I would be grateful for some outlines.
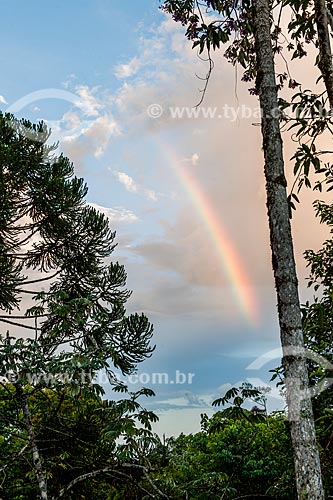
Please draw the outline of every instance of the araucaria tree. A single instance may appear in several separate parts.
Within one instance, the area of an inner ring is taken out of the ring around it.
[[[57,490],[52,482],[50,451],[54,444],[41,438],[46,432],[40,412],[41,402],[49,401],[50,421],[56,422],[60,414],[64,415],[63,403],[72,409],[92,400],[99,401],[104,389],[93,380],[98,371],[105,370],[115,390],[127,392],[127,387],[116,379],[113,370],[117,367],[124,375],[133,372],[137,364],[152,353],[152,327],[145,315],[134,314],[126,316],[125,304],[130,294],[125,288],[126,276],[123,266],[110,261],[115,235],[110,229],[108,219],[83,201],[88,189],[83,181],[73,175],[73,166],[67,157],[54,155],[54,148],[44,145],[50,134],[43,124],[34,125],[24,120],[17,121],[13,116],[0,114],[0,320],[3,327],[0,339],[1,431],[8,450],[14,451],[0,466],[0,471],[5,475],[0,487],[6,498],[24,498],[15,495],[15,488],[22,491],[22,477],[15,477],[15,470],[20,471],[19,462],[31,463],[29,487],[29,498],[54,499],[61,498],[84,481],[101,474],[127,478],[132,464],[124,465],[115,451],[117,437],[122,436],[126,445],[150,428],[150,421],[156,417],[141,407],[137,400],[139,394],[151,395],[152,391],[142,390],[110,405],[100,404],[99,411],[107,412],[113,452],[94,468],[86,470],[77,464],[65,474],[67,484],[57,484]],[[134,468],[146,474],[146,470],[137,457]],[[75,439],[68,424],[68,439]],[[141,422],[141,427],[137,429],[135,421]],[[9,471],[16,462],[16,469]]]
[[[227,43],[225,57],[233,64],[240,64],[244,69],[242,80],[247,82],[254,81],[254,86],[250,91],[259,98],[261,110],[261,127],[264,153],[267,202],[272,260],[278,303],[278,310],[287,400],[295,465],[298,500],[324,500],[324,495],[309,386],[301,319],[301,313],[290,223],[289,219],[295,201],[299,201],[293,190],[287,195],[281,132],[281,127],[293,126],[299,145],[294,157],[299,190],[303,184],[310,187],[309,171],[312,166],[316,173],[324,174],[323,180],[316,183],[315,188],[321,190],[323,185],[333,183],[331,164],[321,165],[321,151],[317,151],[316,140],[325,131],[331,132],[331,111],[325,109],[326,101],[332,106],[332,64],[328,24],[330,14],[325,2],[320,0],[300,2],[293,0],[271,2],[267,0],[211,0],[207,1],[187,0],[165,0],[161,8],[186,28],[186,35],[201,54],[204,50],[208,53],[209,68],[203,92],[203,98],[206,91],[213,65],[211,57],[212,51]],[[297,92],[291,103],[279,97],[279,91],[289,79],[289,89],[301,87],[292,77],[287,62],[286,73],[277,74],[274,57],[284,50],[290,53],[289,59],[300,58],[307,55],[303,44],[312,42],[319,48],[318,60],[326,91],[319,94]],[[284,9],[289,9],[292,17],[286,32],[282,34],[281,20]],[[296,117],[288,117],[285,111],[290,105]],[[309,114],[304,116],[304,109]]]

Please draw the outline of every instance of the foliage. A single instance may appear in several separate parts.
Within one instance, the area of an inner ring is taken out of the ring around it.
[[[225,405],[226,404],[232,402],[232,406],[224,409],[220,413],[223,418],[233,417],[235,420],[244,418],[251,422],[256,421],[265,421],[267,416],[266,399],[263,390],[265,389],[255,388],[249,383],[244,382],[239,388],[234,387],[227,391],[224,396],[213,401],[213,406]],[[251,403],[255,403],[251,410],[246,409],[243,406],[245,402]],[[260,409],[257,405],[261,407]]]
[[[93,469],[94,452],[85,457],[83,451],[78,449],[78,461],[85,459],[82,471],[69,451],[73,465],[67,467],[67,459],[59,457],[62,452],[55,443],[58,430],[65,431],[65,413],[79,421],[89,418],[96,401],[105,413],[109,413],[108,428],[113,427],[109,438],[113,448],[115,439],[122,437],[128,446],[147,429],[147,433],[156,415],[143,409],[136,399],[142,395],[151,396],[153,392],[145,389],[129,395],[126,385],[117,381],[113,368],[119,368],[123,374],[133,373],[138,363],[150,356],[154,348],[150,344],[153,329],[145,315],[136,314],[126,315],[125,304],[131,294],[125,288],[126,274],[122,265],[109,261],[114,248],[115,233],[110,230],[108,219],[85,202],[87,188],[83,181],[73,175],[73,166],[66,157],[53,155],[54,148],[44,145],[50,134],[43,124],[34,125],[25,120],[18,121],[11,115],[0,114],[0,308],[3,312],[0,321],[9,329],[0,335],[0,373],[2,377],[1,406],[3,446],[11,453],[4,457],[3,473],[12,462],[16,471],[17,459],[25,461],[25,471],[32,497],[36,498],[38,487],[42,498],[47,498],[47,487],[57,499],[56,489],[65,486],[59,479],[73,481],[69,476]],[[99,398],[105,390],[94,379],[102,368],[106,372],[115,391],[127,394],[127,398],[107,403],[108,407],[104,408]],[[12,491],[19,491],[25,476],[11,472],[10,481]],[[22,327],[34,336],[22,337],[17,333]],[[69,427],[65,432],[69,435],[85,431]],[[26,457],[33,451],[33,465]],[[86,414],[82,413],[82,397],[85,404]],[[144,430],[137,430],[137,421]],[[133,459],[128,451],[126,458]],[[47,420],[45,428],[43,422],[44,416]]]
[[[145,465],[139,445],[143,439],[154,439],[146,431],[135,427],[135,415],[131,413],[130,405],[126,406],[126,399],[116,402],[108,401],[82,393],[78,398],[69,397],[65,392],[57,392],[49,389],[38,393],[30,398],[30,405],[38,443],[43,455],[43,465],[49,486],[49,493],[56,496],[63,486],[78,478],[95,471],[105,471],[77,484],[62,498],[74,499],[78,498],[113,499],[117,493],[122,494],[122,498],[131,498],[130,491],[139,490],[135,484],[142,475],[142,471],[136,465]],[[0,489],[0,494],[9,500],[35,500],[38,494],[34,474],[31,468],[29,446],[22,447],[22,443],[26,443],[27,433],[16,400],[7,396],[15,392],[13,386],[7,385],[2,388],[0,416],[4,417],[1,432],[3,439],[0,446],[0,454],[3,458],[3,464],[0,469],[3,476]],[[119,435],[123,435],[123,444],[119,443]],[[136,441],[137,447],[129,446]]]
[[[187,436],[183,435],[159,445],[159,455],[163,449],[164,463],[160,463],[153,453],[150,457],[152,464],[158,463],[159,471],[153,475],[156,482],[171,498],[180,499],[203,500],[209,498],[230,500],[246,495],[268,495],[267,498],[286,499],[290,500],[295,497],[293,470],[293,461],[288,426],[282,415],[278,414],[269,415],[266,422],[251,422],[246,418],[226,418],[218,411],[211,419],[202,414],[202,431],[196,434]]]
[[[331,237],[323,244],[321,249],[317,251],[309,250],[304,253],[310,269],[309,287],[313,287],[317,293],[312,303],[307,302],[303,307],[303,324],[305,336],[305,344],[308,349],[324,357],[327,362],[324,366],[319,363],[309,362],[310,379],[313,384],[320,385],[324,390],[314,398],[314,410],[316,421],[318,439],[321,446],[321,457],[324,479],[327,491],[333,495],[333,474],[332,470],[333,450],[332,446],[333,432],[332,422],[333,410],[333,389],[332,385],[333,351],[332,347],[333,323],[333,241]],[[329,205],[322,202],[315,202],[316,216],[331,229],[329,234],[333,235],[333,204]]]

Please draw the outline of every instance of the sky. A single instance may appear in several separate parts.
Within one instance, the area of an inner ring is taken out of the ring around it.
[[[271,267],[258,104],[241,79],[241,71],[229,65],[221,53],[214,55],[215,67],[201,108],[195,111],[195,105],[200,101],[207,62],[199,58],[184,36],[184,30],[160,11],[158,0],[88,0],[58,0],[54,2],[13,0],[2,5],[0,99],[1,109],[35,121],[44,120],[52,128],[52,141],[59,141],[59,149],[74,162],[76,175],[84,177],[89,187],[87,201],[105,213],[118,236],[113,258],[126,266],[129,287],[133,292],[127,312],[144,311],[153,323],[156,349],[152,357],[140,365],[137,375],[128,381],[135,391],[143,384],[154,389],[156,396],[142,403],[161,416],[155,431],[169,435],[200,430],[200,413],[213,414],[211,403],[229,387],[245,380],[261,385],[269,383],[269,370],[279,365],[279,334],[274,286]],[[306,248],[318,249],[326,236],[325,229],[315,220],[312,205],[315,195],[308,191],[302,195],[302,202],[292,221],[301,300],[311,299],[312,294],[306,287],[307,270],[302,255]],[[292,183],[292,145],[287,142],[285,154],[288,180]],[[271,409],[283,404],[272,384]],[[307,73],[303,64],[297,71]]]

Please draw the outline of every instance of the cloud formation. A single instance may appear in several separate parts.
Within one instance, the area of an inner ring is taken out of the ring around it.
[[[125,188],[128,192],[134,193],[143,194],[146,199],[153,201],[157,201],[157,196],[155,192],[135,182],[133,178],[124,172],[116,172],[114,173],[117,179]]]
[[[109,218],[111,222],[122,222],[131,223],[136,222],[140,219],[132,212],[122,207],[110,208],[99,205],[95,203],[89,202],[89,205]]]
[[[76,93],[80,98],[78,105],[84,113],[85,115],[90,116],[99,116],[101,110],[105,107],[96,96],[98,92],[98,88],[97,86],[90,88],[86,85],[77,85],[75,88]]]
[[[140,60],[136,57],[132,58],[127,64],[120,64],[115,67],[115,74],[118,79],[125,79],[131,77],[136,74],[139,70],[141,65]]]
[[[78,103],[72,104],[55,127],[65,153],[73,160],[79,170],[89,163],[89,172],[99,171],[104,178],[107,169],[113,173],[107,185],[112,195],[118,197],[116,204],[130,208],[104,208],[112,221],[135,222],[139,219],[143,222],[141,234],[131,233],[132,241],[127,250],[126,257],[136,262],[140,258],[150,270],[148,282],[151,288],[142,291],[142,301],[146,309],[179,314],[182,308],[187,311],[207,308],[207,315],[214,309],[224,311],[228,318],[234,315],[237,322],[237,306],[230,292],[231,288],[221,257],[204,215],[200,211],[192,189],[179,175],[180,165],[185,165],[192,169],[200,188],[211,204],[246,271],[262,302],[266,300],[263,290],[272,286],[271,260],[269,246],[260,129],[253,126],[253,118],[223,112],[225,105],[237,112],[244,105],[250,110],[257,110],[258,104],[256,98],[249,96],[245,85],[238,83],[234,70],[224,59],[216,56],[215,64],[202,109],[217,109],[215,116],[201,112],[191,118],[172,116],[170,110],[178,107],[191,111],[200,98],[202,83],[195,75],[205,76],[207,69],[206,63],[199,59],[184,36],[183,28],[166,17],[155,30],[140,38],[137,55],[126,62],[115,66],[115,74],[121,81],[116,91],[97,86],[77,85],[72,88],[78,96]],[[302,260],[297,230],[304,241],[302,226],[304,218],[296,219],[295,231],[298,259]],[[162,108],[162,116],[155,118],[149,116],[146,110],[153,102]],[[319,234],[311,230],[306,235],[307,248],[311,247],[312,234]],[[149,211],[146,200],[154,203],[154,210]],[[222,309],[220,305],[222,295],[225,299]],[[119,189],[117,182],[123,186],[124,190]],[[173,290],[169,289],[173,279]]]
[[[92,155],[98,159],[104,155],[111,141],[115,138],[121,135],[121,128],[119,124],[112,115],[108,114],[101,115],[90,121],[82,121],[78,113],[73,112],[69,112],[64,115],[58,135],[61,135],[61,145],[65,153],[73,160],[77,167],[81,166],[87,156]]]
[[[249,95],[246,85],[238,81],[233,68],[222,58],[215,56],[215,66],[202,107],[203,110],[216,110],[215,114],[199,113],[192,119],[172,117],[169,109],[181,108],[191,111],[201,96],[198,88],[202,85],[195,75],[205,75],[206,67],[185,39],[182,28],[166,18],[157,29],[156,34],[141,40],[136,62],[139,69],[130,82],[125,82],[119,90],[114,101],[116,115],[130,139],[145,139],[148,147],[156,143],[162,146],[154,161],[165,191],[169,196],[169,207],[162,205],[165,215],[160,211],[158,235],[153,233],[130,246],[130,250],[135,257],[143,258],[147,268],[154,268],[148,280],[151,284],[151,291],[142,291],[144,305],[157,313],[176,313],[199,309],[210,314],[214,308],[227,318],[234,316],[236,322],[242,314],[232,294],[226,271],[221,263],[221,257],[209,231],[205,220],[196,203],[195,195],[179,176],[178,171],[182,161],[194,169],[194,174],[202,190],[208,197],[243,265],[256,292],[263,317],[275,307],[274,289],[272,277],[260,128],[252,124],[258,122],[258,103],[256,98]],[[294,219],[295,246],[301,281],[306,275],[302,254],[305,248],[311,248],[321,230],[314,220],[310,202]],[[130,193],[138,193],[138,187],[131,170],[118,172],[118,179]],[[148,117],[147,110],[152,103],[159,105],[164,113],[158,118]],[[287,145],[286,166],[292,177],[292,169],[287,159],[292,155],[292,146]],[[304,237],[304,219],[309,220],[312,228]],[[151,162],[151,147],[146,157]],[[171,217],[170,206],[175,208]]]

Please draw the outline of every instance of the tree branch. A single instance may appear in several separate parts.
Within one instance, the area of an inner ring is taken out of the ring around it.
[[[64,496],[64,494],[74,487],[78,483],[95,477],[101,474],[106,473],[116,474],[126,476],[124,477],[129,478],[129,476],[121,471],[117,470],[110,466],[108,466],[101,469],[88,473],[82,475],[78,477],[73,480],[66,486],[59,491],[58,495],[52,498],[51,500],[58,500]],[[169,500],[169,497],[164,494],[153,482],[148,473],[146,467],[134,464],[121,464],[121,467],[133,468],[137,468],[141,470],[155,491],[163,498]],[[153,495],[140,486],[138,486],[142,489],[152,498],[156,498]]]
[[[33,283],[37,283],[45,281],[52,279],[57,276],[60,272],[59,269],[57,272],[52,275],[48,277],[41,278],[39,279],[26,281],[22,283],[22,285],[33,284]]]
[[[331,109],[333,108],[333,73],[332,56],[328,26],[329,21],[328,12],[326,5],[325,0],[314,0],[315,20],[317,29],[319,52],[319,61],[318,66],[321,72],[325,85]]]
[[[331,30],[333,30],[333,17],[331,12],[327,6],[326,10],[327,8],[327,15],[328,21],[330,25]]]
[[[48,500],[47,485],[41,460],[40,453],[37,445],[37,441],[35,431],[33,427],[29,405],[27,397],[24,393],[22,388],[20,384],[15,384],[17,395],[22,405],[22,409],[29,438],[29,443],[32,449],[33,468],[37,479],[41,500]]]
[[[11,245],[11,249],[18,248],[19,248],[25,244],[31,237],[39,231],[39,227],[37,227],[27,236],[22,240],[21,241]]]
[[[17,453],[13,456],[9,458],[7,456],[6,458],[7,462],[4,466],[0,468],[0,472],[4,471],[8,466],[10,462],[12,462],[21,456],[26,450],[29,446],[29,443],[28,443]]]
[[[22,328],[29,329],[35,331],[36,331],[36,329],[35,327],[32,327],[27,325],[23,325],[19,323],[10,321],[6,319],[4,319],[0,317],[0,322],[1,322],[13,325],[13,326],[17,326]],[[38,332],[39,331],[41,331],[41,328],[37,328]]]
[[[51,315],[49,314],[42,314],[38,315],[38,314],[36,315],[29,316],[21,315],[17,316],[7,315],[0,315],[0,321],[3,319],[30,319],[30,320],[32,319],[44,317],[48,317]]]

